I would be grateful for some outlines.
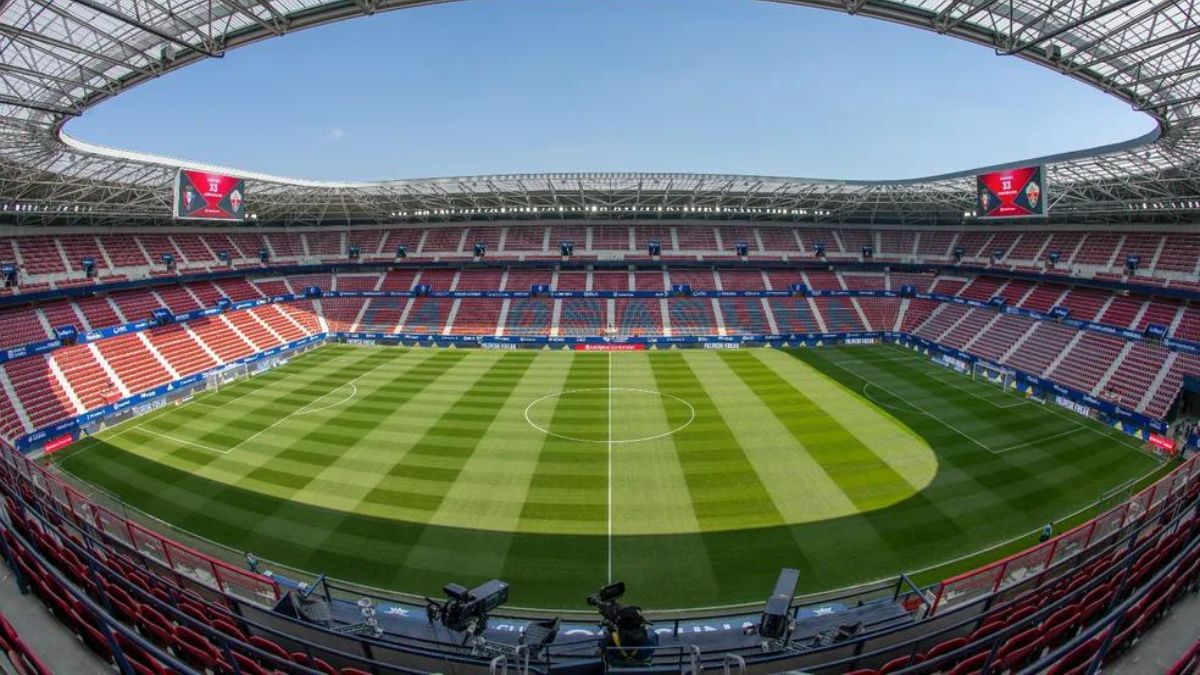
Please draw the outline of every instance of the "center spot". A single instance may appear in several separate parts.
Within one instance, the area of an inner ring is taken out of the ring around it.
[[[569,390],[547,395],[532,401],[526,408],[524,414],[526,422],[536,430],[553,437],[577,442],[626,444],[652,440],[672,435],[685,428],[693,422],[696,416],[694,407],[683,398],[653,390],[617,387]]]

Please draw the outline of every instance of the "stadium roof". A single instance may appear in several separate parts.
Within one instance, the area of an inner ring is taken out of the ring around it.
[[[24,223],[48,223],[165,220],[170,212],[175,168],[201,164],[88,145],[61,134],[62,124],[99,102],[168,71],[262,39],[342,19],[445,0],[10,0],[0,11],[0,200],[0,208]],[[1156,133],[1121,144],[1012,164],[1046,163],[1053,219],[1072,221],[1186,221],[1200,205],[1200,25],[1194,0],[843,0],[775,0],[879,18],[973,41],[1007,55],[1028,59],[1111,93],[1159,121]],[[260,222],[295,224],[524,217],[676,217],[751,218],[845,222],[961,222],[974,205],[973,170],[923,179],[886,182],[842,181],[779,177],[684,174],[542,174],[462,177],[358,183],[315,182],[229,171],[248,178],[247,205]]]

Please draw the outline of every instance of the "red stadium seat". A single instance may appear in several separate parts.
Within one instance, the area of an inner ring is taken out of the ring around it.
[[[249,644],[259,650],[270,654],[278,659],[282,662],[287,662],[291,660],[291,655],[277,643],[273,641],[263,637],[255,635],[250,635],[248,639]]]
[[[1036,604],[1023,605],[1015,609],[1005,620],[1005,625],[1009,626],[1017,624],[1037,612],[1039,608]]]
[[[1030,628],[1011,637],[1002,644],[997,653],[996,660],[1003,670],[1017,672],[1034,660],[1040,653],[1043,645],[1041,629],[1037,628]]]
[[[222,618],[218,618],[211,622],[212,627],[218,631],[232,638],[244,643],[248,642],[244,632],[231,622]]]
[[[956,665],[953,669],[949,671],[948,675],[974,675],[981,672],[990,655],[990,651],[985,651],[967,658]]]
[[[261,666],[258,662],[243,654],[235,651],[233,656],[239,671],[245,675],[270,675],[271,671]]]
[[[103,590],[107,597],[106,599],[116,618],[125,623],[133,624],[137,619],[137,603],[121,588],[113,584],[102,583]]]
[[[333,668],[330,664],[318,657],[308,655],[302,652],[295,652],[291,654],[291,659],[294,663],[321,671],[327,675],[338,675],[337,670]]]
[[[896,658],[888,662],[877,671],[879,675],[887,675],[920,662],[920,656],[915,657],[910,654],[905,656]]]
[[[156,610],[145,604],[137,606],[136,625],[141,633],[149,640],[160,647],[169,647],[175,643],[175,627]]]
[[[1070,651],[1065,657],[1055,664],[1047,671],[1046,675],[1080,675],[1089,669],[1102,644],[1105,633],[1089,639]]]
[[[207,670],[216,670],[221,666],[222,660],[219,653],[209,640],[199,633],[185,626],[178,626],[175,631],[175,649],[183,660],[197,668]]]
[[[1078,605],[1071,604],[1060,609],[1049,616],[1043,623],[1043,634],[1045,646],[1053,650],[1070,639],[1079,623]]]
[[[1004,621],[990,621],[985,623],[969,635],[968,641],[975,642],[1001,631],[1005,626]]]
[[[964,637],[957,637],[942,642],[934,646],[924,655],[923,660],[927,662],[957,650],[967,645],[969,641]]]
[[[79,635],[84,643],[103,660],[112,662],[112,652],[107,640],[99,628],[99,623],[95,621],[87,613],[77,615],[75,623]]]

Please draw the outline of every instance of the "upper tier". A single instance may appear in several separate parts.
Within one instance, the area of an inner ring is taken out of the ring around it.
[[[830,261],[862,261],[868,245],[876,261],[953,264],[960,249],[965,265],[1200,290],[1200,233],[1194,229],[1165,232],[973,228],[954,230],[815,228],[753,224],[732,225],[694,224],[543,224],[515,223],[307,231],[252,229],[170,229],[66,233],[49,235],[0,232],[0,266],[13,263],[19,271],[17,288],[0,288],[0,294],[41,291],[95,283],[224,270],[221,254],[228,253],[229,265],[239,269],[346,261],[351,247],[358,247],[363,262],[395,261],[398,248],[405,247],[410,262],[471,261],[476,244],[485,244],[487,257],[508,260],[558,260],[562,241],[573,241],[575,260],[649,260],[648,244],[660,241],[663,258],[678,261],[735,260],[737,243],[746,243],[751,260],[815,260],[819,244]],[[94,259],[96,279],[85,277],[83,260]],[[1132,274],[1125,266],[1131,255],[1140,261]],[[172,255],[176,269],[168,271],[162,256]],[[1048,263],[1052,252],[1060,256],[1057,264]],[[269,255],[265,265],[260,258],[261,250]]]

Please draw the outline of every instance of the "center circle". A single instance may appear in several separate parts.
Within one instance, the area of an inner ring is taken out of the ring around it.
[[[607,388],[590,388],[560,391],[535,399],[525,408],[524,415],[526,422],[535,429],[549,436],[575,442],[605,444],[625,444],[649,441],[673,435],[690,425],[696,418],[695,408],[683,398],[654,390],[622,387]]]

